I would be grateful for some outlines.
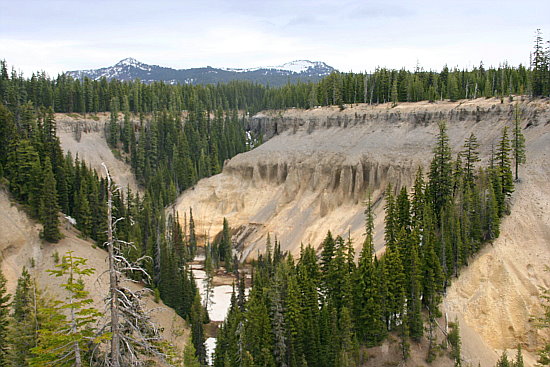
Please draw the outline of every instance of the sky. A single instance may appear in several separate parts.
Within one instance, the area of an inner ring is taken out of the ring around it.
[[[513,65],[528,64],[536,29],[541,28],[545,40],[550,39],[550,0],[499,1],[479,0],[400,1],[384,0],[307,0],[224,0],[180,1],[157,0],[0,0],[0,57],[27,77],[36,71],[45,71],[52,77],[64,71],[98,68],[113,65],[121,59],[132,57],[144,63],[180,69],[205,66],[242,68],[277,65],[296,60],[323,61],[341,71],[372,71],[378,66],[413,69],[418,65],[425,69],[440,70],[444,65],[470,68],[482,62],[487,66],[507,62]]]

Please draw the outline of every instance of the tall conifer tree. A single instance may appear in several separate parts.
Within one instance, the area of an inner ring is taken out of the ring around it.
[[[522,132],[521,123],[521,112],[518,104],[516,103],[514,111],[514,125],[512,141],[512,146],[515,165],[515,181],[519,181],[519,165],[526,163],[526,159],[525,138]]]
[[[502,136],[500,140],[496,154],[498,172],[501,182],[502,193],[506,196],[510,196],[514,189],[513,179],[510,158],[510,153],[512,149],[510,145],[510,141],[508,135],[508,128],[505,126],[503,130]]]
[[[43,171],[44,183],[42,189],[41,202],[41,218],[44,226],[43,231],[44,240],[45,239],[50,242],[58,242],[61,238],[61,234],[59,230],[59,220],[58,215],[59,209],[57,203],[57,198],[56,185],[49,157],[46,157]]]
[[[8,339],[9,332],[8,328],[9,324],[9,306],[10,296],[7,292],[6,285],[7,281],[2,272],[0,270],[0,367],[5,367],[9,366],[9,337]]]

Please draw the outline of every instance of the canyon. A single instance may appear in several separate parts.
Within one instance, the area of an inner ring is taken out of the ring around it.
[[[483,164],[490,159],[492,147],[499,139],[505,126],[512,127],[515,104],[519,103],[527,149],[527,163],[520,167],[520,180],[510,201],[511,214],[503,219],[500,237],[477,254],[452,282],[445,295],[442,310],[449,321],[460,321],[464,361],[473,365],[492,367],[503,350],[523,346],[526,365],[533,366],[536,359],[535,350],[550,339],[548,332],[536,328],[534,319],[542,313],[540,300],[541,290],[550,288],[550,273],[544,270],[550,261],[550,167],[547,162],[550,157],[550,101],[515,97],[515,101],[495,99],[481,99],[452,102],[445,101],[372,105],[346,105],[343,110],[337,107],[320,107],[309,110],[293,109],[261,112],[247,119],[247,130],[265,140],[263,144],[225,162],[222,173],[202,180],[181,194],[169,211],[177,210],[181,220],[192,210],[200,245],[213,240],[222,230],[223,218],[227,218],[233,234],[233,241],[242,261],[253,259],[264,250],[268,235],[280,242],[282,250],[298,256],[302,244],[319,247],[328,230],[334,234],[352,238],[356,251],[360,250],[364,236],[364,214],[366,197],[370,192],[374,205],[377,254],[383,253],[384,213],[383,191],[391,184],[394,188],[411,187],[418,168],[428,171],[439,121],[446,122],[454,158],[462,148],[464,141],[472,132],[477,136]],[[53,267],[52,253],[71,249],[79,256],[87,257],[100,274],[105,268],[105,254],[78,236],[77,231],[67,226],[64,239],[57,245],[43,244],[38,237],[39,225],[27,219],[22,211],[8,200],[8,195],[2,192],[0,203],[4,215],[0,220],[0,250],[2,254],[2,268],[12,292],[21,267],[36,263],[35,273]],[[57,114],[56,121],[62,147],[98,170],[102,161],[108,165],[116,182],[135,191],[140,189],[129,166],[115,156],[105,141],[104,128],[108,115],[87,116]],[[183,321],[167,308],[162,310],[161,320],[170,341],[186,333]],[[97,304],[101,303],[102,285],[93,293]],[[46,275],[38,278],[42,284],[51,283]]]

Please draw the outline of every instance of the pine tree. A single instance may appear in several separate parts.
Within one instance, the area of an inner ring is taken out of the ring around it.
[[[334,257],[335,253],[335,242],[330,231],[328,231],[326,236],[321,246],[322,248],[320,267],[323,274],[326,277],[330,270],[332,261]]]
[[[122,219],[113,218],[113,186],[109,172],[105,164],[103,164],[107,179],[106,189],[107,197],[107,240],[105,244],[108,251],[109,273],[109,289],[105,300],[109,315],[99,328],[111,331],[110,352],[105,358],[105,363],[113,367],[120,367],[146,361],[149,356],[154,356],[162,360],[166,358],[161,341],[159,331],[151,321],[149,313],[144,310],[142,298],[143,292],[134,291],[120,284],[125,280],[124,273],[136,273],[150,281],[150,277],[139,261],[133,262],[124,257],[130,242],[119,240],[116,236],[116,223]],[[125,330],[132,330],[131,334],[126,333]],[[100,351],[103,348],[95,348]]]
[[[352,367],[357,365],[358,359],[358,352],[359,348],[353,328],[353,323],[350,312],[347,307],[343,306],[341,311],[341,315],[339,319],[338,326],[340,342],[339,349],[339,354],[337,358],[338,363],[335,365],[343,367]]]
[[[232,248],[231,235],[229,226],[228,222],[225,217],[223,221],[223,226],[221,239],[218,248],[219,256],[219,260],[224,261],[224,265],[227,272],[232,271],[232,262],[233,258],[232,253]]]
[[[398,323],[398,316],[402,315],[405,297],[405,275],[401,255],[398,250],[391,247],[387,247],[384,257],[385,278],[387,283],[387,298],[386,302],[387,322],[387,326],[389,330],[393,329]]]
[[[249,351],[255,365],[266,366],[274,366],[274,357],[272,354],[273,343],[274,337],[272,333],[271,324],[267,307],[260,294],[252,293],[247,306],[247,315],[244,329],[245,345],[246,350]]]
[[[384,237],[386,246],[391,247],[395,246],[398,229],[397,217],[395,199],[393,194],[393,190],[391,184],[386,188],[385,193],[386,204],[385,207],[385,230]]]
[[[0,141],[2,141],[2,144],[0,144],[0,166],[7,167],[8,162],[8,158],[14,145],[17,135],[16,126],[13,119],[13,115],[8,108],[3,105],[1,99],[4,97],[0,95]]]
[[[516,356],[516,359],[514,363],[514,367],[524,367],[524,363],[523,358],[521,345],[519,344],[518,344]]]
[[[32,279],[28,271],[24,268],[18,282],[12,305],[12,323],[10,333],[10,343],[12,347],[10,353],[11,364],[20,367],[28,366],[28,360],[32,355],[31,348],[36,347],[37,314],[37,300],[35,296],[36,292]]]
[[[464,161],[464,182],[470,186],[474,185],[475,181],[475,164],[480,161],[478,151],[479,145],[476,137],[472,132],[469,137],[465,140],[464,145],[464,150],[460,153]]]
[[[449,142],[449,138],[446,132],[446,124],[443,122],[439,122],[439,132],[434,150],[434,156],[430,167],[429,178],[428,191],[436,218],[440,218],[441,212],[447,201],[450,199],[452,191],[452,175],[451,154],[451,150]]]
[[[65,302],[56,302],[52,307],[39,310],[48,317],[38,332],[38,345],[32,349],[33,356],[30,360],[30,366],[73,366],[77,367],[88,366],[88,354],[90,346],[108,338],[108,334],[97,336],[94,326],[97,318],[102,314],[91,306],[93,302],[84,287],[83,277],[89,276],[94,273],[94,269],[86,267],[86,259],[74,256],[70,250],[63,258],[61,264],[56,265],[56,269],[47,271],[53,276],[67,278],[61,287],[68,293]],[[67,312],[68,316],[63,313]]]
[[[190,258],[194,258],[197,248],[197,242],[195,230],[195,225],[192,212],[192,210],[190,207],[189,228],[189,240]]]
[[[376,345],[382,341],[386,334],[386,328],[382,306],[382,298],[378,284],[380,280],[377,276],[375,265],[373,260],[374,250],[374,216],[372,206],[371,198],[369,194],[365,212],[366,218],[366,237],[361,252],[356,272],[355,281],[357,292],[354,304],[356,308],[357,329],[360,337],[370,346]]]
[[[398,230],[403,229],[406,233],[410,232],[411,219],[410,208],[410,202],[408,196],[407,187],[402,187],[395,204],[396,206],[396,224]]]
[[[512,146],[515,164],[515,181],[519,181],[519,165],[526,163],[525,137],[522,132],[521,125],[521,112],[517,103],[516,103],[515,107],[514,116],[514,125],[512,141]]]
[[[421,165],[417,171],[415,178],[415,182],[413,188],[411,204],[411,223],[414,228],[422,228],[424,208],[425,204],[425,184]]]
[[[450,73],[448,80],[448,87],[447,85],[448,96],[449,100],[453,102],[458,100],[460,97],[458,82],[456,78],[455,73]]]
[[[42,180],[40,179],[42,172],[38,153],[28,140],[19,140],[14,145],[8,157],[6,168],[6,174],[10,179],[9,188],[16,198],[22,202],[31,204],[33,210],[37,213],[39,208],[40,199],[39,194],[41,192]]]
[[[116,97],[112,97],[110,104],[110,111],[111,111],[109,124],[108,125],[108,135],[109,139],[108,140],[109,144],[112,148],[116,148],[119,140],[120,131],[118,124],[118,112],[119,108],[118,104],[118,100]]]
[[[43,182],[41,200],[42,200],[41,209],[41,218],[44,226],[43,231],[43,237],[49,242],[55,243],[61,239],[61,234],[59,230],[59,220],[58,215],[59,209],[57,205],[57,198],[56,185],[49,157],[46,157],[44,165]]]
[[[435,338],[435,328],[436,318],[440,316],[439,305],[444,282],[444,277],[440,262],[435,248],[436,236],[434,218],[433,212],[430,205],[426,205],[424,209],[423,222],[423,234],[421,250],[422,274],[422,302],[428,313],[428,333],[427,337],[429,342],[427,360],[429,363],[435,359],[435,350],[434,346]]]
[[[543,96],[546,90],[547,77],[548,71],[548,66],[549,61],[544,49],[544,42],[542,36],[541,30],[537,28],[536,32],[534,49],[531,60],[532,60],[531,65],[532,70],[531,75],[531,92],[534,97]]]
[[[190,314],[191,334],[193,345],[196,351],[196,356],[201,365],[204,365],[206,361],[206,351],[204,343],[204,336],[203,323],[204,317],[203,312],[203,308],[200,301],[200,295],[197,293],[194,298],[193,303]]]
[[[393,107],[397,106],[398,100],[398,92],[397,83],[397,79],[394,79],[392,83],[391,95],[392,107]]]
[[[291,274],[289,277],[286,292],[287,293],[285,302],[286,310],[284,321],[287,326],[287,343],[290,356],[289,360],[291,367],[297,366],[297,361],[303,354],[302,344],[303,342],[302,338],[304,330],[303,319],[303,311],[301,301],[301,295],[295,274]]]
[[[282,278],[287,270],[284,266],[284,263],[277,267],[270,289],[269,297],[271,308],[272,331],[274,336],[273,345],[273,353],[276,365],[283,367],[287,367],[286,359],[287,353],[286,337],[287,333],[285,329],[282,293],[283,280]]]
[[[183,366],[188,367],[201,367],[201,365],[196,356],[196,352],[192,342],[188,341],[185,346],[184,352],[183,355]]]
[[[418,244],[420,241],[420,233],[416,228],[409,237],[407,245],[407,259],[406,259],[408,271],[407,276],[407,292],[406,296],[407,300],[406,307],[406,311],[408,322],[409,335],[413,340],[419,342],[423,334],[423,325],[421,297],[422,268],[420,261]]]
[[[91,234],[92,218],[92,214],[89,202],[88,197],[87,191],[83,182],[82,181],[81,187],[77,194],[77,198],[76,198],[78,205],[78,209],[76,218],[77,222],[77,226],[80,230],[85,236],[89,236]]]
[[[461,352],[461,340],[460,333],[459,324],[457,320],[453,323],[449,323],[450,331],[447,336],[448,341],[451,346],[451,358],[455,361],[454,366],[459,367],[462,365]]]
[[[6,286],[7,281],[0,269],[0,367],[5,367],[9,366],[9,329],[8,331],[9,323],[9,308],[10,294],[7,293]]]
[[[502,197],[502,191],[500,185],[501,181],[495,168],[489,171],[490,176],[486,184],[487,190],[487,194],[484,199],[484,227],[485,231],[484,240],[491,240],[495,239],[499,236],[500,220],[501,213],[503,213],[504,201]]]
[[[320,356],[321,343],[320,339],[319,310],[319,294],[318,290],[320,279],[320,272],[315,251],[310,245],[302,249],[300,259],[297,269],[298,287],[302,294],[303,318],[302,350],[308,365],[313,366],[318,365]]]
[[[510,363],[510,361],[508,359],[507,353],[505,349],[497,362],[496,367],[513,367],[513,363]]]
[[[496,155],[498,174],[501,181],[501,185],[502,191],[505,197],[510,196],[514,189],[513,179],[511,167],[510,156],[511,149],[510,145],[510,141],[508,137],[508,128],[504,127],[501,139],[499,143],[498,148]]]

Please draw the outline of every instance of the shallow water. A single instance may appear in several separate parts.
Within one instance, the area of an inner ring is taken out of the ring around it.
[[[231,305],[231,296],[234,288],[230,285],[219,285],[213,287],[213,293],[211,296],[211,300],[207,308],[210,320],[217,322],[223,322]],[[203,269],[203,264],[194,264],[190,266],[194,277],[202,300],[204,301],[205,297],[205,285],[204,281],[206,277],[206,273]],[[214,361],[212,360],[216,345],[216,338],[212,337],[206,339],[205,344],[207,352],[207,362],[209,366]],[[204,258],[195,257],[195,261],[199,261],[204,260]],[[245,294],[248,295],[249,288],[245,289]]]

